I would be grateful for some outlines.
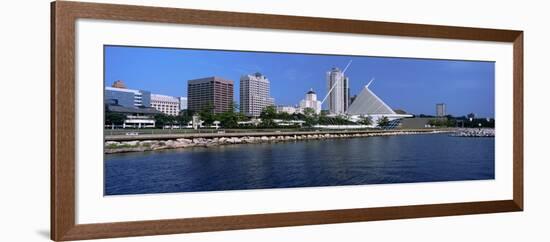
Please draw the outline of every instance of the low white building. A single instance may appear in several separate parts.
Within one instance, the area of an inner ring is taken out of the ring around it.
[[[321,101],[319,101],[318,102],[316,93],[311,89],[307,92],[305,96],[305,99],[301,100],[300,104],[300,108],[302,111],[306,108],[310,108],[314,110],[316,114],[319,114],[321,111]]]
[[[152,107],[165,114],[169,115],[174,116],[178,115],[181,109],[180,104],[180,98],[171,96],[156,94],[151,94],[151,107]]]
[[[301,120],[288,120],[274,119],[273,122],[278,126],[301,126],[305,124],[305,121]]]
[[[277,114],[278,113],[287,113],[289,114],[300,113],[301,109],[296,107],[290,106],[284,106],[280,105],[276,107]]]
[[[110,124],[105,123],[105,128],[135,128],[139,129],[142,128],[155,128],[155,122],[154,116],[161,113],[159,111],[153,108],[149,107],[126,107],[118,105],[106,105],[106,112],[122,114],[124,117],[122,123],[115,124],[109,123]]]

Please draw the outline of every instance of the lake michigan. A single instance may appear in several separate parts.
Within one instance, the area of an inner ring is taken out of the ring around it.
[[[313,140],[279,143],[247,144],[191,148],[105,155],[104,169],[105,195],[141,194],[258,189],[378,184],[452,181],[495,179],[495,143],[493,137],[453,137],[446,134],[419,134],[360,138]]]

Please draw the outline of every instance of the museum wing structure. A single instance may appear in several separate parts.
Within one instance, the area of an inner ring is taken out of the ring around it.
[[[391,108],[373,92],[369,89],[369,85],[373,82],[372,81],[364,87],[347,110],[347,114],[353,118],[358,119],[365,116],[370,116],[375,123],[379,118],[387,117],[390,121],[403,118],[412,117],[412,115],[408,114],[398,114]]]

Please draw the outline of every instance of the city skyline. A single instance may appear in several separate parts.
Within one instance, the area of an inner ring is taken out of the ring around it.
[[[322,100],[326,94],[326,73],[334,67],[343,69],[350,60],[354,62],[345,73],[349,80],[351,96],[358,94],[371,78],[376,79],[370,87],[394,109],[401,109],[413,114],[434,115],[433,104],[446,102],[448,114],[459,116],[474,113],[481,117],[494,117],[494,62],[416,59],[384,57],[347,56],[304,54],[180,49],[139,47],[105,46],[105,86],[110,86],[115,80],[123,80],[130,89],[138,89],[171,96],[187,96],[187,80],[213,76],[217,76],[234,81],[233,101],[239,104],[239,80],[241,76],[260,72],[270,79],[271,96],[276,100],[276,105],[297,105],[311,88],[318,94],[318,99]],[[327,110],[327,102],[321,107]]]

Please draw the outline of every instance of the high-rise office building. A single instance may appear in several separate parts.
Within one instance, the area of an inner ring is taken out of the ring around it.
[[[444,103],[439,103],[437,104],[436,105],[436,116],[438,117],[442,117],[447,115],[446,112],[446,104]]]
[[[232,110],[233,106],[233,89],[234,85],[232,80],[228,80],[218,77],[207,77],[188,81],[188,109],[195,112],[199,112],[210,107],[214,113],[223,113]]]
[[[274,105],[274,99],[270,95],[270,83],[267,77],[260,73],[256,73],[252,75],[245,75],[240,78],[240,110],[244,115],[249,116],[255,117],[260,116],[261,112],[265,107]]]
[[[327,82],[327,92],[332,89],[327,99],[328,103],[328,109],[330,114],[344,114],[347,110],[349,106],[349,97],[350,99],[349,90],[349,78],[344,76],[343,72],[338,68],[333,68],[329,71],[328,71],[326,76]]]
[[[180,99],[177,97],[170,96],[157,94],[151,94],[151,106],[161,112],[168,115],[175,116],[179,114],[180,110]]]
[[[314,113],[319,114],[321,111],[321,102],[317,100],[317,96],[313,89],[309,89],[311,90],[307,92],[305,96],[305,99],[301,100],[300,104],[300,108],[303,110],[306,108],[311,108],[316,112]]]

